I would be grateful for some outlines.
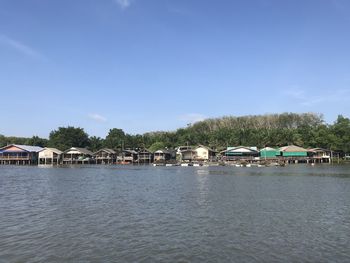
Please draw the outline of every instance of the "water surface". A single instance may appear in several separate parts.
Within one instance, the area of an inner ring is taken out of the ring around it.
[[[287,262],[350,262],[350,166],[323,166],[291,165],[287,167],[255,168],[217,167],[162,167],[140,166],[92,166],[64,168],[49,168],[4,166],[0,167],[0,262]]]

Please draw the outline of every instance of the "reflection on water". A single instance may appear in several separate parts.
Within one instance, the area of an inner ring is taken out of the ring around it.
[[[350,166],[317,166],[295,165],[286,167],[254,168],[218,167],[85,166],[64,168],[46,167],[0,167],[0,262],[203,262],[226,262],[230,261],[269,262],[303,261],[316,262],[333,261],[350,262],[350,202]]]

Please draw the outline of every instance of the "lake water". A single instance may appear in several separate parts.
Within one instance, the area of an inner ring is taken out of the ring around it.
[[[162,167],[140,166],[92,166],[64,168],[20,167],[0,166],[0,262],[284,262],[350,262],[350,166],[321,166],[291,165],[287,167],[255,168],[217,167]]]

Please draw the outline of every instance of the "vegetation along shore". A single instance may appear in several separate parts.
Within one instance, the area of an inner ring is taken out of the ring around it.
[[[88,135],[83,128],[71,127],[60,127],[50,133],[48,139],[35,136],[30,138],[8,137],[0,134],[0,148],[11,144],[44,147],[55,149],[61,154],[74,147],[80,151],[86,151],[84,156],[97,160],[94,154],[104,149],[108,149],[110,155],[116,155],[111,162],[124,162],[127,150],[129,157],[137,154],[137,162],[156,161],[157,150],[158,156],[169,154],[174,156],[185,150],[190,157],[186,159],[191,162],[197,158],[193,157],[199,154],[195,152],[198,147],[203,147],[213,152],[212,156],[208,156],[207,160],[216,161],[232,161],[244,151],[248,152],[249,159],[242,158],[245,162],[258,157],[265,159],[279,156],[280,161],[283,146],[300,147],[300,153],[306,148],[308,153],[294,156],[293,162],[298,160],[307,161],[306,157],[310,157],[310,149],[322,149],[329,160],[336,157],[340,160],[348,158],[350,151],[350,119],[340,115],[333,124],[326,124],[322,115],[311,113],[283,113],[281,114],[270,114],[253,116],[233,117],[231,116],[200,121],[174,131],[159,131],[133,135],[125,133],[122,129],[116,128],[110,129],[106,137],[102,138]],[[266,153],[262,156],[260,150],[270,151],[276,151],[277,155]],[[71,158],[67,157],[67,163],[72,162],[72,154]],[[109,153],[101,153],[102,158],[103,156]]]

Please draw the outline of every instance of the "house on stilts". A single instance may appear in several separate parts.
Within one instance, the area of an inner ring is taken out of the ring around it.
[[[39,152],[43,149],[42,147],[34,146],[22,145],[12,144],[4,147],[0,148],[0,164],[17,165],[36,165],[38,164]]]
[[[38,164],[49,165],[57,165],[61,164],[62,158],[61,160],[62,154],[63,152],[55,148],[51,148],[45,147],[39,153],[39,160]]]

